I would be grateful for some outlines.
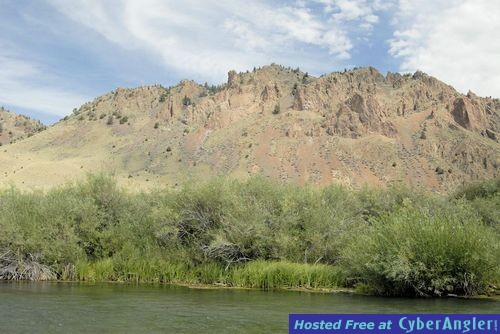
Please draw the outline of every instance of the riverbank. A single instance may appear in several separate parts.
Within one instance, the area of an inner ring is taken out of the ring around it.
[[[0,192],[0,261],[0,278],[31,279],[41,278],[95,282],[104,281],[232,286],[265,289],[285,288],[296,289],[324,289],[353,288],[362,293],[403,296],[443,296],[448,295],[471,296],[491,292],[491,287],[500,283],[500,235],[498,210],[500,206],[500,179],[469,186],[445,197],[402,187],[353,190],[333,185],[322,189],[280,184],[261,179],[250,179],[244,183],[220,178],[204,184],[191,183],[176,190],[158,190],[146,193],[130,193],[118,187],[111,178],[97,174],[83,183],[70,185],[45,192],[24,192],[14,189]]]
[[[46,284],[58,284],[72,286],[79,285],[91,287],[95,286],[99,287],[105,284],[129,287],[169,287],[174,288],[178,287],[193,290],[205,290],[216,291],[220,290],[237,291],[260,292],[278,293],[285,292],[294,292],[311,294],[334,295],[348,295],[355,296],[378,297],[372,294],[363,292],[355,288],[337,287],[339,288],[322,288],[300,287],[278,287],[271,289],[265,289],[253,287],[229,286],[231,285],[217,284],[183,283],[182,282],[172,283],[139,283],[119,281],[92,281],[94,282],[84,281],[55,280],[49,281],[22,281],[0,280],[0,284],[33,284],[37,283]],[[450,295],[435,297],[424,298],[422,299],[440,300],[453,299],[474,301],[479,300],[495,301],[500,303],[500,292],[498,289],[496,293],[479,295],[466,296]],[[399,298],[410,298],[413,300],[418,300],[423,298],[401,297]]]

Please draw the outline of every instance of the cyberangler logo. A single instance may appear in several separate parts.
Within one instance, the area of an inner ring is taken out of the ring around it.
[[[498,333],[498,323],[500,319],[500,314],[289,314],[289,333],[327,333],[350,334],[382,333],[393,334],[426,334],[430,333],[443,334],[464,334],[468,333],[481,334],[489,334]]]

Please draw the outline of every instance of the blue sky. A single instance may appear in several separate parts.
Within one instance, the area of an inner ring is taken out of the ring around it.
[[[356,66],[374,66],[384,73],[388,71],[410,72],[420,69],[454,86],[461,92],[473,91],[481,95],[500,96],[500,2],[484,0],[343,0],[253,1],[231,0],[178,1],[162,0],[39,0],[0,0],[0,104],[12,110],[40,119],[50,125],[83,103],[118,87],[131,87],[159,83],[168,87],[187,77],[200,82],[223,83],[230,68],[242,71],[273,62],[302,69],[316,75]]]

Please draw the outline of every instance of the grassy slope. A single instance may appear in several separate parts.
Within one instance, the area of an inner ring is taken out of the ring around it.
[[[459,169],[460,162],[441,157],[438,148],[442,146],[449,152],[463,152],[464,142],[475,142],[492,156],[498,156],[499,144],[471,132],[427,132],[427,140],[418,140],[421,124],[417,118],[425,115],[420,114],[394,122],[400,133],[395,139],[373,134],[357,139],[324,136],[319,138],[284,136],[286,129],[292,129],[301,124],[303,128],[320,125],[314,117],[306,117],[302,114],[292,112],[286,115],[251,115],[234,123],[230,126],[215,130],[196,128],[185,136],[182,127],[176,125],[154,128],[155,119],[140,116],[129,118],[129,123],[106,125],[106,119],[94,121],[71,119],[23,141],[5,146],[0,151],[0,187],[15,185],[22,188],[48,188],[59,185],[71,180],[82,180],[87,173],[109,172],[115,174],[119,183],[131,189],[150,189],[160,185],[174,186],[192,178],[205,179],[218,175],[232,176],[239,179],[245,179],[253,175],[262,175],[277,180],[285,179],[300,184],[314,183],[326,185],[331,183],[378,186],[401,182],[439,191],[443,185],[450,186],[466,178]],[[481,167],[471,165],[467,171],[475,178],[484,178]],[[426,156],[409,153],[414,152],[436,152]],[[445,174],[436,174],[437,166],[444,170]]]

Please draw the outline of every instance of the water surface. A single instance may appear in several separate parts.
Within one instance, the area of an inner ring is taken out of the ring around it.
[[[439,299],[414,299],[373,297],[345,294],[327,294],[281,291],[267,291],[224,289],[192,289],[184,287],[143,285],[107,284],[0,282],[0,333],[186,333],[287,333],[288,313],[500,313],[500,302],[488,300]]]

